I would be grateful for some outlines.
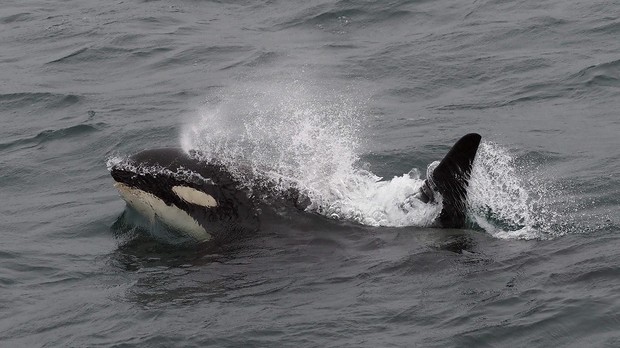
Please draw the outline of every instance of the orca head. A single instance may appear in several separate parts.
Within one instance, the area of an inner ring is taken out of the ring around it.
[[[226,239],[239,230],[255,229],[257,225],[256,209],[247,192],[242,186],[222,165],[200,161],[195,155],[186,153],[182,149],[172,148],[162,148],[142,151],[130,157],[125,161],[112,165],[111,174],[115,182],[115,186],[128,205],[152,222],[156,220],[176,231],[189,236],[199,241],[207,241],[213,239]]]

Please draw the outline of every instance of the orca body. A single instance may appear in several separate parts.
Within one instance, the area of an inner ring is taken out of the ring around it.
[[[127,161],[113,165],[110,171],[121,197],[135,210],[151,221],[157,220],[172,229],[201,241],[226,239],[236,230],[257,230],[259,223],[259,201],[256,194],[234,177],[223,165],[216,163],[208,163],[197,159],[196,153],[188,153],[176,148],[164,148],[143,151],[130,157]],[[470,133],[458,140],[448,153],[435,168],[430,170],[425,181],[416,197],[425,203],[441,202],[442,210],[436,223],[439,227],[452,228],[463,228],[466,220],[466,204],[468,183],[473,161],[476,155],[481,138],[478,134]],[[289,192],[285,199],[299,208],[305,208],[299,198],[299,193]]]

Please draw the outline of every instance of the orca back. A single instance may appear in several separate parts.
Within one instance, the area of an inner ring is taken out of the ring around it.
[[[428,176],[422,189],[423,194],[426,196],[427,200],[433,201],[433,192],[438,192],[441,194],[443,207],[438,220],[441,227],[450,228],[460,228],[464,226],[466,218],[466,208],[467,190],[471,173],[472,166],[481,140],[481,136],[475,133],[471,133],[464,136],[456,142],[447,154]]]

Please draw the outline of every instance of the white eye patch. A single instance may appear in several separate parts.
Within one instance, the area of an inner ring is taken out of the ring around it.
[[[197,190],[190,187],[182,186],[175,186],[171,189],[178,197],[187,202],[190,203],[210,208],[218,206],[217,201],[212,196],[205,193]]]

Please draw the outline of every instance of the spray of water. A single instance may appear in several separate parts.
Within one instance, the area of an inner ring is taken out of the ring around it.
[[[472,171],[468,193],[468,203],[470,216],[475,223],[489,233],[498,238],[536,239],[543,239],[555,237],[565,233],[568,229],[557,209],[553,209],[553,200],[557,195],[557,190],[551,190],[548,185],[536,177],[536,166],[531,165],[524,167],[516,166],[514,157],[508,150],[500,145],[492,142],[483,142],[480,146]]]
[[[311,203],[306,209],[329,217],[375,226],[431,226],[441,211],[441,204],[425,204],[413,197],[423,182],[417,169],[387,181],[362,168],[359,161],[360,142],[362,138],[363,106],[355,103],[337,93],[313,90],[299,81],[290,84],[248,85],[242,89],[227,89],[206,104],[198,117],[188,123],[181,136],[182,145],[187,152],[191,149],[199,150],[203,160],[222,162],[234,173],[247,180],[248,187],[267,182],[271,190],[285,192],[291,188],[300,191]],[[476,226],[499,238],[547,238],[557,236],[560,217],[551,207],[544,186],[524,181],[508,150],[494,143],[483,142],[473,168],[468,199],[470,218]],[[241,176],[249,171],[253,172],[252,176]]]
[[[182,145],[185,150],[198,149],[205,160],[219,160],[234,172],[253,171],[253,181],[248,186],[256,185],[258,181],[270,183],[269,187],[284,192],[293,187],[309,198],[310,204],[306,209],[332,218],[353,221],[366,225],[389,226],[429,225],[439,213],[440,206],[423,204],[412,197],[423,182],[416,171],[385,181],[361,167],[358,156],[363,122],[363,107],[336,93],[312,90],[298,81],[287,85],[254,86],[244,89],[228,90],[217,98],[217,108],[206,107],[202,112],[199,119],[191,122],[182,134]]]

